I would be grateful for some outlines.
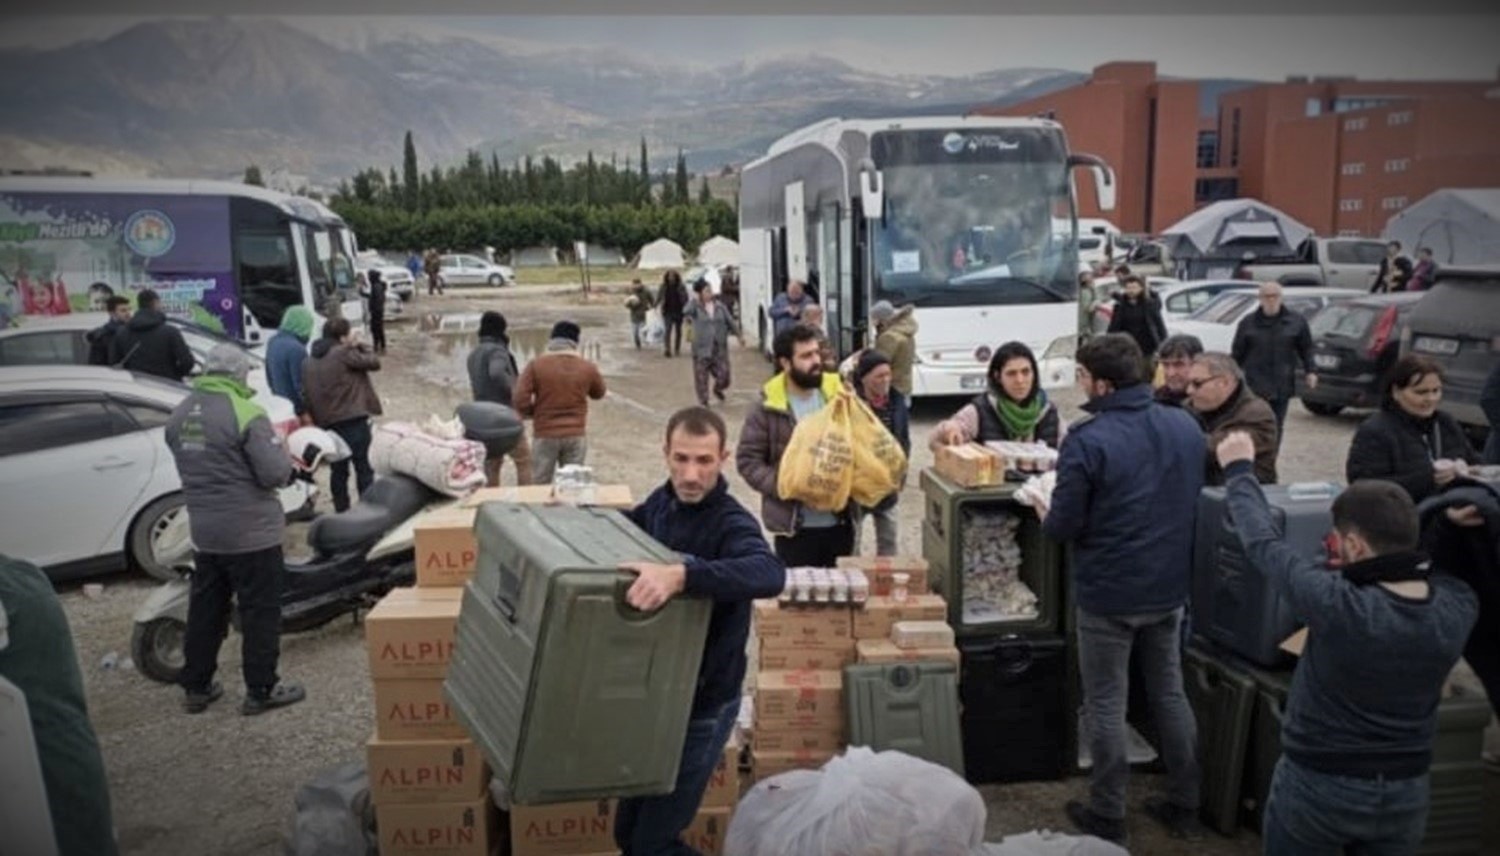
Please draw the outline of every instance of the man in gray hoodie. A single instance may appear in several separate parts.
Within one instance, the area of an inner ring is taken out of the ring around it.
[[[237,345],[219,344],[206,356],[204,374],[193,381],[194,392],[175,409],[165,428],[165,440],[175,458],[189,515],[190,532],[196,549],[185,644],[185,663],[180,680],[185,692],[183,706],[186,713],[201,713],[224,693],[221,685],[213,680],[219,649],[227,630],[231,597],[239,604],[246,696],[240,712],[254,715],[304,699],[302,686],[278,681],[281,582],[284,569],[282,546],[285,522],[276,490],[292,481],[293,463],[285,446],[245,382],[250,366],[248,356]]]
[[[693,285],[695,296],[686,309],[685,317],[692,325],[692,351],[695,389],[700,406],[708,406],[709,378],[713,378],[713,394],[722,402],[731,379],[730,357],[728,340],[731,333],[743,344],[743,338],[738,322],[723,304],[719,303],[705,279],[700,279]]]

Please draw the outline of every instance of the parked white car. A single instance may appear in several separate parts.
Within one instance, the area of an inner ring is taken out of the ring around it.
[[[176,574],[161,558],[179,554],[189,536],[179,475],[163,434],[172,410],[191,392],[186,385],[123,370],[99,367],[56,365],[0,368],[0,541],[6,554],[38,564],[56,581],[131,567],[163,580]],[[279,493],[288,514],[309,510],[316,490],[300,480]],[[264,402],[274,427],[284,434],[298,425],[289,402],[274,397]]]
[[[489,262],[477,255],[463,254],[440,255],[440,278],[445,286],[489,285],[499,287],[515,283],[515,273],[510,267]]]
[[[1184,319],[1166,319],[1168,334],[1187,334],[1197,336],[1207,351],[1230,352],[1239,321],[1258,308],[1258,293],[1256,287],[1224,291]],[[1339,288],[1313,287],[1286,288],[1283,293],[1283,311],[1295,312],[1307,318],[1329,303],[1362,296],[1362,292]]]
[[[371,271],[378,271],[387,286],[388,294],[395,294],[403,300],[411,300],[415,285],[411,272],[405,265],[383,257],[377,251],[360,251],[357,261],[359,270],[367,274]]]

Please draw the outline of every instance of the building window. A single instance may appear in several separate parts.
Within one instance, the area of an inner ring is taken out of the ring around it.
[[[1346,199],[1340,200],[1339,209],[1342,212],[1357,212],[1362,210],[1363,199],[1353,198],[1355,199]]]
[[[1408,124],[1413,121],[1413,111],[1409,110],[1391,112],[1387,116],[1387,125],[1394,126]]]
[[[1346,119],[1343,127],[1346,132],[1357,131],[1361,131],[1366,129],[1368,121],[1366,117]]]
[[[1211,178],[1209,179],[1198,179],[1195,183],[1195,202],[1200,205],[1225,200],[1237,198],[1239,194],[1238,178]]]
[[[1408,170],[1410,166],[1410,158],[1398,158],[1385,161],[1385,171],[1389,173],[1404,172]]]
[[[1218,134],[1216,130],[1204,130],[1198,132],[1197,140],[1196,161],[1197,168],[1212,168],[1217,164],[1218,148]]]
[[[1318,98],[1306,98],[1305,113],[1306,117],[1316,117],[1322,114],[1322,101]]]
[[[1361,162],[1356,162],[1352,163],[1346,163],[1342,165],[1341,170],[1342,175],[1349,176],[1362,175],[1364,172],[1364,164]]]
[[[1338,98],[1333,101],[1333,112],[1339,113],[1374,108],[1388,104],[1390,99],[1380,98]]]
[[[1406,196],[1394,196],[1392,197],[1387,197],[1382,200],[1382,210],[1400,210],[1406,206],[1408,200]]]
[[[1231,127],[1231,139],[1230,166],[1236,168],[1239,164],[1240,148],[1241,112],[1240,108],[1235,107],[1232,112]]]

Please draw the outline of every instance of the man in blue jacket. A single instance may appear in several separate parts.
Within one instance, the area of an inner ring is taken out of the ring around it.
[[[284,311],[278,331],[267,343],[266,358],[267,380],[273,394],[291,401],[298,417],[305,417],[307,409],[303,394],[303,364],[308,355],[308,343],[314,327],[314,317],[311,311],[302,305],[293,305]]]
[[[623,568],[638,575],[625,597],[636,610],[654,611],[678,595],[706,597],[714,602],[675,789],[666,796],[623,799],[619,801],[614,836],[624,856],[698,853],[678,839],[696,814],[709,779],[731,733],[739,711],[753,599],[777,596],[785,586],[785,570],[764,539],[758,520],[729,495],[722,468],[729,455],[726,424],[718,414],[701,406],[675,412],[668,422],[664,449],[670,478],[628,514],[632,521],[655,539],[684,556],[680,564],[629,563]]]
[[[1078,379],[1089,400],[1083,407],[1090,414],[1072,425],[1061,445],[1056,484],[1049,508],[1043,508],[1043,531],[1054,540],[1072,543],[1072,572],[1076,595],[1080,671],[1093,760],[1089,805],[1070,800],[1065,810],[1082,831],[1121,843],[1125,840],[1126,733],[1127,681],[1132,650],[1137,646],[1168,772],[1168,797],[1146,799],[1145,811],[1179,837],[1196,833],[1200,771],[1196,756],[1196,725],[1183,688],[1179,635],[1189,588],[1195,505],[1204,480],[1205,438],[1195,420],[1182,409],[1158,404],[1143,377],[1143,355],[1132,337],[1108,333],[1078,347]]]

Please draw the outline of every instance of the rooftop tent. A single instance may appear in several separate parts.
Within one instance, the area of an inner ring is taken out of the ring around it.
[[[697,260],[699,264],[711,267],[716,267],[739,264],[739,245],[735,241],[725,237],[716,235],[703,242],[699,247],[697,253]]]
[[[1406,254],[1414,256],[1420,247],[1431,247],[1436,263],[1465,265],[1500,262],[1500,189],[1443,189],[1434,192],[1392,217],[1388,222],[1382,238],[1400,241]]]
[[[633,266],[639,269],[656,269],[679,268],[684,267],[684,251],[680,245],[666,238],[660,238],[642,247],[635,260]]]
[[[1162,232],[1162,237],[1179,265],[1179,274],[1191,277],[1227,276],[1248,253],[1260,258],[1288,257],[1295,254],[1300,244],[1314,233],[1311,229],[1275,208],[1252,199],[1235,199],[1217,202],[1200,209]]]
[[[513,251],[511,255],[511,263],[513,267],[551,267],[560,265],[557,251],[554,247],[544,246],[535,246]]]

